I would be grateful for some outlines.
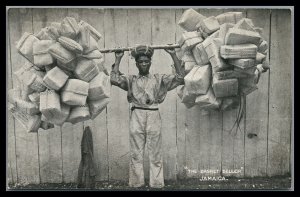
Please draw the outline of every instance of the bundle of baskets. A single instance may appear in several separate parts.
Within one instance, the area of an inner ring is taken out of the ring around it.
[[[106,70],[103,65],[104,61],[103,56],[98,47],[98,43],[102,36],[93,26],[82,20],[78,21],[72,17],[66,17],[60,22],[53,22],[48,26],[41,29],[38,33],[34,34],[25,32],[19,40],[16,45],[19,54],[26,58],[26,63],[18,70],[14,71],[14,75],[18,78],[19,84],[17,88],[12,89],[8,91],[9,110],[16,119],[25,127],[28,132],[36,132],[41,128],[46,130],[52,128],[56,125],[61,126],[66,122],[74,124],[97,117],[105,108],[109,102],[110,94],[110,79]]]
[[[185,85],[179,89],[178,95],[187,108],[190,108],[197,105],[200,109],[209,110],[227,110],[234,109],[242,105],[241,103],[244,97],[257,89],[257,84],[261,74],[265,72],[269,69],[268,54],[268,44],[262,37],[262,29],[254,25],[251,19],[247,18],[243,18],[242,12],[227,12],[216,16],[206,17],[193,9],[188,9],[182,15],[178,23],[179,26],[185,30],[178,42],[181,48],[177,50],[177,55],[184,63],[182,68],[186,74],[185,77]]]

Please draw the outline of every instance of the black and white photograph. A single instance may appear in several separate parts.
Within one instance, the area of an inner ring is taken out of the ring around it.
[[[6,6],[6,13],[6,191],[53,191],[198,191],[294,191],[294,102],[293,98],[294,74],[294,6],[288,6],[226,6],[165,6],[159,7],[151,6]]]

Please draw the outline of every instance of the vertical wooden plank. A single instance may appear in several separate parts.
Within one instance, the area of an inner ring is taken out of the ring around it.
[[[193,151],[196,152],[190,156],[197,158],[198,166],[195,170],[206,170],[208,169],[221,171],[222,148],[221,143],[222,145],[222,113],[215,111],[201,112],[196,106],[191,109],[194,110],[190,115],[191,117],[187,119],[196,123],[193,124],[199,124],[190,131],[192,133],[196,133],[197,137],[199,140],[198,148]],[[213,16],[217,16],[219,14],[223,13],[223,9],[196,9],[198,12],[207,17]],[[216,173],[214,174],[209,174],[217,176],[221,173]],[[192,145],[187,141],[187,146]],[[196,140],[192,139],[194,135],[191,135],[191,140]],[[194,156],[198,152],[198,156]],[[196,145],[193,147],[197,147]],[[200,151],[196,151],[198,149]]]
[[[129,9],[128,12],[128,46],[134,46],[137,44],[143,44],[150,45],[151,43],[151,20],[144,20],[146,19],[150,19],[151,17],[151,9]],[[147,149],[145,149],[144,158],[144,173],[145,179],[149,179],[149,158]],[[138,68],[137,70],[135,60],[133,57],[129,56],[129,74],[137,74],[138,72]]]
[[[39,167],[38,148],[38,139],[36,133],[27,133],[23,126],[17,121],[15,121],[16,150],[17,164],[18,182],[22,184],[35,183],[39,183],[40,181]],[[23,8],[14,8],[9,10],[8,16],[9,18],[10,40],[11,46],[10,50],[11,56],[12,72],[14,72],[20,68],[24,64],[26,60],[18,53],[16,48],[15,43],[20,39],[24,32],[33,33],[32,24],[32,13],[31,9]],[[13,77],[13,87],[15,88],[19,85],[16,78],[17,77]]]
[[[81,142],[83,131],[83,124],[84,123],[80,122],[75,124],[68,123],[64,123],[64,124],[61,129],[62,129],[62,149],[63,165],[62,163],[63,169],[63,182],[69,183],[70,182],[75,182],[77,181],[77,177],[78,169],[80,163],[81,157]],[[63,13],[62,16],[58,22],[61,22],[65,16],[69,16],[78,19],[78,13],[81,9],[64,9],[60,11]]]
[[[97,167],[98,171],[97,173],[96,180],[100,181],[104,180],[108,180],[108,166],[107,143],[107,127],[106,122],[107,110],[103,110],[94,120],[89,120],[84,122],[84,127],[89,126],[92,130],[94,150],[94,157]],[[82,8],[79,13],[79,19],[83,20],[91,25],[101,33],[103,37],[98,43],[99,48],[105,48],[104,35],[105,37],[104,28],[104,9]],[[103,66],[108,67],[106,64]]]
[[[203,114],[198,105],[186,110],[186,120],[184,124],[186,132],[186,167],[188,170],[197,171],[203,169],[207,169],[209,168],[208,164],[208,160],[205,160],[205,158],[208,159],[208,155],[209,150],[208,149],[209,147],[204,145],[204,141],[202,139],[208,140],[207,136],[209,129],[203,120],[206,119],[208,122],[207,114]],[[186,174],[188,178],[193,177],[198,177],[198,173],[188,173]]]
[[[292,36],[291,25],[291,10],[285,9],[278,10],[272,10],[271,16],[271,35],[270,58],[270,63],[272,66],[270,70],[270,80],[269,111],[268,152],[268,176],[277,175],[282,175],[290,173],[290,152],[291,142],[290,138],[291,132],[291,115],[292,111],[291,100],[291,78],[292,74],[291,71],[292,65],[291,58],[292,52],[291,48],[292,44],[291,40]]]
[[[199,176],[199,173],[190,173],[189,170],[193,170],[194,172],[198,172],[205,169],[213,169],[209,166],[214,166],[213,157],[211,160],[211,148],[220,146],[221,139],[221,123],[222,121],[216,112],[202,112],[198,106],[195,106],[189,109],[186,109],[185,118],[181,113],[177,115],[180,116],[178,124],[182,125],[177,127],[182,131],[185,130],[185,155],[186,159],[184,168],[186,168],[186,171],[184,171],[188,177],[195,177],[195,175]],[[222,12],[222,10],[208,9],[194,9],[205,16],[214,16]],[[218,148],[216,156],[217,160],[216,162],[220,162],[221,150],[222,149]],[[219,132],[211,133],[217,129]],[[214,141],[218,141],[216,142],[212,143]]]
[[[7,165],[7,183],[16,183],[18,182],[17,175],[17,166],[16,155],[16,151],[15,146],[16,148],[15,129],[15,121],[13,117],[10,112],[7,111],[7,131],[6,129],[7,135]],[[9,26],[10,22],[11,22],[9,17],[7,17],[7,36],[6,42],[7,58],[7,74],[6,78],[7,84],[7,88],[6,86],[7,91],[13,88],[13,75],[11,59],[11,47],[15,46],[11,46],[10,39],[10,31]],[[7,12],[7,16],[8,16],[8,10]]]
[[[247,118],[246,122],[245,139],[245,176],[251,176],[249,177],[260,176],[266,176],[267,164],[267,142],[268,110],[268,99],[269,101],[268,89],[269,71],[265,73],[263,73],[258,84],[258,89],[247,96],[246,116]],[[263,28],[263,32],[262,36],[269,44],[270,24],[270,10],[252,10],[247,10],[247,17],[253,21],[254,25],[258,27]],[[255,134],[258,135],[251,138],[251,134]]]
[[[73,125],[70,123],[65,123],[62,127],[62,144],[63,166],[63,182],[67,183],[74,182],[76,181],[78,170],[79,165],[81,157],[80,149],[83,127],[82,123],[78,123]]]
[[[185,130],[186,132],[185,126],[187,111],[187,109],[181,101],[177,94],[176,96],[176,100],[177,110],[176,115],[177,131],[176,129],[177,137],[176,141],[177,151],[177,161],[176,168],[177,180],[186,178],[185,177],[185,170],[184,170],[186,166],[186,152],[185,148],[186,144],[185,139]],[[179,21],[183,13],[183,9],[176,9],[175,12],[176,22],[175,24],[176,28],[175,37],[175,41],[177,44],[183,32],[183,29],[178,25],[178,21]],[[176,88],[177,93],[182,86],[180,86]]]
[[[164,177],[166,180],[171,179],[176,179],[176,125],[176,99],[177,95],[176,93],[176,89],[169,91],[164,102],[159,106],[162,119],[162,137],[164,164]],[[175,10],[171,9],[152,9],[152,44],[166,44],[175,42],[175,33],[176,29],[175,24]],[[156,50],[154,53],[152,63],[152,73],[158,73],[171,74],[172,72],[171,64],[174,64],[166,51],[162,50]]]
[[[212,175],[217,176],[221,174],[222,166],[222,152],[223,148],[227,148],[222,145],[223,119],[223,113],[218,111],[213,111],[213,110],[209,112],[209,116],[208,122],[209,120],[208,134],[205,135],[208,137],[208,141],[203,141],[203,145],[207,146],[206,143],[208,143],[208,147],[209,147],[207,151],[208,153],[208,158],[202,158],[204,159],[208,159],[208,168],[204,168],[207,169],[218,170],[218,173],[209,174]],[[224,10],[220,9],[210,9],[208,10],[202,10],[199,12],[208,17],[211,16],[216,16],[224,12]],[[202,123],[205,125],[205,122]]]
[[[184,124],[186,132],[186,166],[187,170],[186,174],[188,178],[192,177],[193,178],[199,177],[199,171],[205,169],[209,169],[209,130],[210,132],[209,123],[210,119],[209,118],[209,113],[204,113],[197,105],[189,109],[186,109],[186,120]],[[194,10],[205,16],[209,14],[209,10],[205,9],[200,9],[194,8]]]
[[[61,148],[62,150],[61,137],[61,129],[58,125],[53,128],[48,130],[44,130],[40,129],[38,134],[39,140],[39,149],[40,167],[41,183],[58,183],[62,181],[62,155]],[[43,8],[32,8],[33,16],[33,29],[34,33],[38,33],[41,29],[47,26],[50,26],[51,22],[61,21],[64,17],[64,13],[60,10],[48,8],[47,9]]]
[[[115,179],[128,181],[129,159],[129,109],[127,99],[127,92],[113,85],[111,93],[111,101],[108,107],[108,144],[109,166],[109,179]],[[106,9],[104,15],[105,39],[105,47],[110,48],[121,46],[128,46],[127,39],[128,33],[127,18],[128,10],[120,9]],[[120,71],[128,75],[128,55],[129,54],[125,53],[122,60],[120,67]],[[105,60],[106,64],[110,66],[114,63],[115,59],[115,54],[111,53],[106,55]]]
[[[70,123],[65,123],[62,127],[62,144],[63,166],[63,182],[67,183],[74,182],[78,179],[77,178],[78,169],[81,157],[80,148],[82,135],[83,131],[83,127],[82,123],[78,123],[73,125]]]
[[[239,126],[240,127],[237,131],[235,127],[232,131],[230,131],[232,128],[237,117],[238,111],[238,109],[232,109],[234,110],[224,111],[223,114],[223,120],[222,143],[222,170],[226,171],[227,170],[240,169],[242,173],[232,174],[228,174],[224,173],[223,176],[231,176],[240,177],[244,176],[244,149],[245,151],[244,144],[244,125],[245,115],[242,119]],[[241,12],[243,13],[243,17],[246,17],[246,11],[243,9],[224,9],[224,12]]]
[[[210,112],[209,121],[210,119],[209,142],[209,167],[208,169],[218,170],[218,172],[221,172],[222,160],[222,147],[223,149],[222,145],[222,122],[223,114],[218,111],[212,111]],[[221,173],[212,173],[216,176],[217,176]]]

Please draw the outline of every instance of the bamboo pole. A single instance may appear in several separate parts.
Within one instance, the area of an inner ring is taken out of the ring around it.
[[[135,47],[122,47],[124,48],[120,48],[106,49],[100,49],[100,52],[103,53],[111,53],[119,51],[129,51],[134,50]],[[170,49],[179,48],[181,47],[177,44],[173,44],[169,45],[150,45],[148,46],[154,49]]]

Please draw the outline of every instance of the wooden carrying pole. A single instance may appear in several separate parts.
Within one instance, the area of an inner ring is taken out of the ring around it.
[[[129,51],[134,50],[135,47],[123,47],[125,48],[121,48],[107,49],[100,49],[100,52],[103,53],[111,53],[119,51]],[[168,49],[179,48],[181,47],[177,44],[174,44],[170,45],[150,45],[148,46],[154,49]]]

